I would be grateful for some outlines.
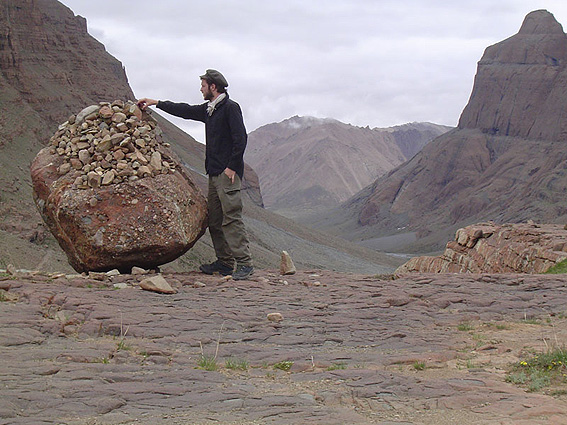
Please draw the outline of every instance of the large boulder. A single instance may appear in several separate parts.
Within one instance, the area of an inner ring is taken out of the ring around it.
[[[70,263],[76,271],[103,271],[116,268],[127,272],[134,266],[153,268],[176,259],[192,247],[205,231],[207,219],[207,205],[202,193],[185,171],[167,143],[163,143],[160,130],[155,121],[131,102],[116,101],[87,107],[61,125],[46,147],[39,152],[31,166],[35,202],[45,222],[68,257]]]

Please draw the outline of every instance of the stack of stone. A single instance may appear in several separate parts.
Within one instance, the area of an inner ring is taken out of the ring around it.
[[[72,187],[80,189],[94,188],[173,172],[175,166],[173,162],[166,161],[158,149],[160,130],[153,120],[143,120],[141,111],[135,103],[117,100],[111,103],[102,102],[98,105],[92,105],[82,110],[79,114],[71,116],[68,121],[60,125],[58,130],[50,140],[50,153],[62,156],[65,161],[57,168],[60,175],[74,172],[76,176]]]

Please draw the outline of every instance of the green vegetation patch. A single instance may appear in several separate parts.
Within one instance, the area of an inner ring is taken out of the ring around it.
[[[274,368],[277,369],[285,371],[289,371],[293,365],[293,362],[291,361],[282,361],[273,365]]]
[[[225,367],[228,369],[233,370],[241,370],[245,371],[249,369],[249,365],[247,361],[242,359],[228,358],[225,363]]]
[[[212,356],[208,356],[202,355],[199,359],[197,364],[199,369],[203,369],[207,371],[214,371],[218,370],[218,365],[216,359],[216,357]]]
[[[465,332],[469,331],[474,330],[474,326],[471,324],[467,322],[465,322],[458,324],[457,329],[457,330]]]
[[[413,368],[416,370],[421,371],[426,369],[426,365],[425,362],[419,361],[415,361],[413,364]]]
[[[527,387],[528,390],[533,392],[552,385],[558,385],[567,384],[567,351],[563,348],[556,348],[545,353],[535,354],[519,362],[515,363],[511,366],[511,371],[507,374],[506,381],[519,385]]]
[[[545,274],[563,274],[567,273],[567,259],[565,259],[558,263],[557,263],[545,272]]]

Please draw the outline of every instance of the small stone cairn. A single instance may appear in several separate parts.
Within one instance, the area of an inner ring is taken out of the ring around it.
[[[64,157],[64,162],[57,168],[60,176],[74,171],[76,175],[72,188],[84,189],[95,188],[173,172],[175,165],[163,159],[161,153],[156,149],[161,131],[153,120],[142,120],[142,112],[134,102],[117,100],[111,103],[105,102],[87,107],[77,114],[69,117],[68,121],[60,125],[57,131],[50,140],[51,153]]]

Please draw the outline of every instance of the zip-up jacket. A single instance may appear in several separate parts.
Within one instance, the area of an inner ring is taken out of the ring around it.
[[[244,168],[244,162],[243,157],[247,142],[247,135],[240,106],[229,98],[228,95],[217,104],[211,116],[207,112],[208,102],[198,105],[191,105],[184,103],[177,103],[169,101],[159,101],[156,107],[172,115],[205,123],[206,143],[206,149],[205,168],[208,175],[213,176],[219,175],[227,168],[234,170],[242,180]]]

